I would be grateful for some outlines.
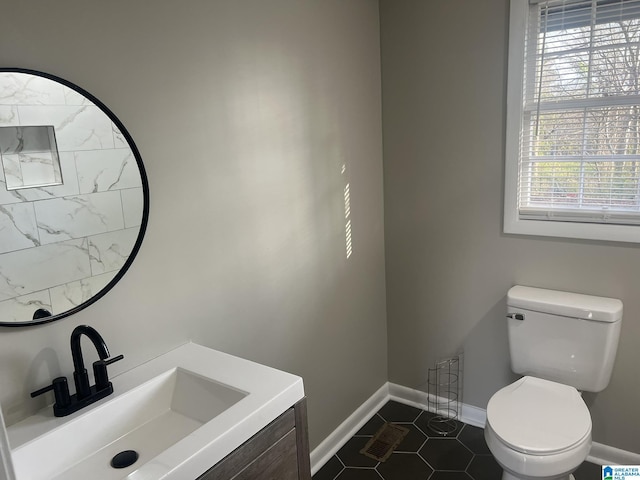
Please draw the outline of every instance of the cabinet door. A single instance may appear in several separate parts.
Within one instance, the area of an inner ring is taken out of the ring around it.
[[[260,480],[298,480],[297,470],[298,454],[296,442],[295,415],[293,408],[286,412],[217,464],[197,479],[200,480],[247,480],[251,479]],[[284,476],[288,471],[293,469],[294,476]],[[278,463],[283,463],[282,469],[284,473],[278,470]]]
[[[233,480],[298,480],[298,463],[297,458],[296,435],[295,429],[291,431],[261,455],[237,475],[233,477]]]

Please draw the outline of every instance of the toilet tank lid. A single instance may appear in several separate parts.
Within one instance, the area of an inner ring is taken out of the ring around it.
[[[517,285],[508,290],[507,301],[507,306],[530,310],[538,312],[603,322],[615,322],[621,319],[623,311],[623,305],[621,300],[617,299],[544,289]]]

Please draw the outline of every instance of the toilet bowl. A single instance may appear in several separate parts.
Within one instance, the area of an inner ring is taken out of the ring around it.
[[[485,437],[488,446],[497,461],[504,469],[503,480],[569,479],[571,473],[587,458],[591,445],[591,430],[592,426],[590,414],[580,394],[574,387],[530,376],[526,376],[501,389],[492,396],[487,407],[487,422],[485,428]]]

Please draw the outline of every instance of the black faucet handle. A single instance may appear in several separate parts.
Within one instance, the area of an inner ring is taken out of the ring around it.
[[[101,362],[102,362],[106,365],[111,365],[111,364],[123,359],[125,357],[122,354],[115,357],[110,358],[98,361]]]
[[[67,379],[67,378],[62,376],[54,379],[51,385],[40,389],[31,393],[31,397],[34,398],[47,392],[52,390],[54,392],[55,404],[58,407],[66,407],[70,405],[71,401]]]
[[[95,385],[96,391],[100,391],[110,387],[110,383],[108,377],[107,366],[112,364],[124,358],[123,354],[118,356],[107,359],[97,361],[93,363],[94,378],[96,383]]]

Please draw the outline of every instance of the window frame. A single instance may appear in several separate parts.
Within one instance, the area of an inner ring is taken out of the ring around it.
[[[509,40],[508,49],[506,115],[505,164],[504,210],[503,233],[511,234],[558,237],[580,239],[640,243],[640,225],[625,225],[589,222],[576,222],[559,220],[550,221],[520,218],[518,210],[518,194],[520,146],[524,108],[524,85],[525,39],[529,17],[529,0],[510,0]]]

